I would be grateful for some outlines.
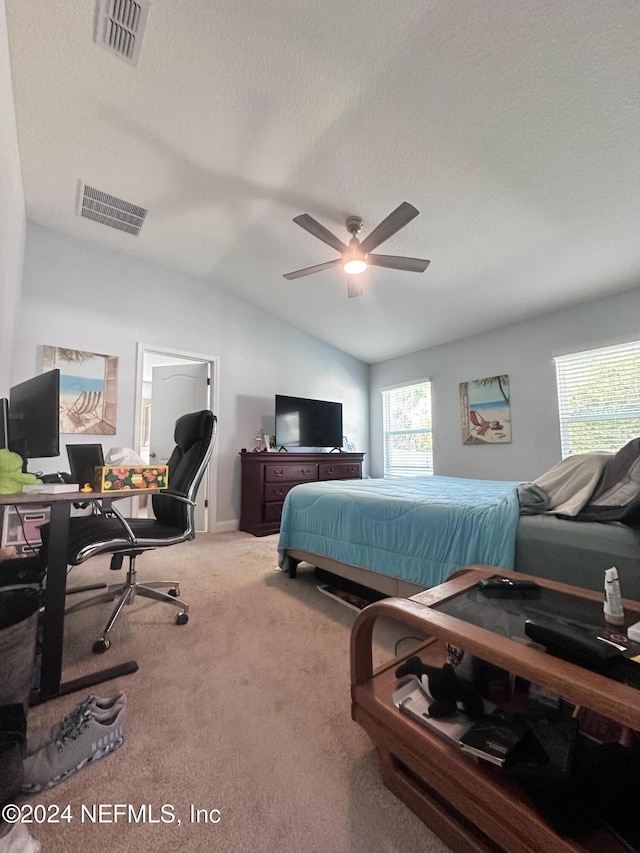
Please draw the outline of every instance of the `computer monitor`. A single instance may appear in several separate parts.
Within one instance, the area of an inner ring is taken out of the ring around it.
[[[96,466],[103,466],[104,462],[103,449],[101,444],[67,444],[66,446],[72,482],[78,484],[81,489],[87,483],[93,485],[95,481],[95,470]]]
[[[17,453],[25,460],[34,458],[59,456],[59,398],[60,370],[56,368],[41,374],[12,387],[9,396],[8,444],[9,449]]]

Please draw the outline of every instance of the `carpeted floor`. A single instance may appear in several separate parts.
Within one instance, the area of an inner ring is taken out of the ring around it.
[[[30,797],[24,802],[68,806],[71,820],[30,826],[45,853],[76,851],[209,851],[310,853],[324,851],[367,853],[443,853],[449,849],[381,783],[371,741],[350,718],[349,671],[349,634],[356,613],[317,591],[312,571],[301,569],[295,581],[277,571],[276,536],[257,538],[240,533],[201,535],[193,542],[145,555],[138,560],[141,577],[180,578],[183,597],[191,603],[189,624],[176,627],[172,608],[139,599],[121,618],[113,634],[112,648],[103,656],[92,655],[91,645],[111,609],[107,604],[68,616],[65,643],[65,679],[133,658],[139,662],[139,672],[95,689],[101,695],[127,691],[130,725],[125,743],[117,752],[84,769],[46,793]],[[86,696],[78,693],[29,710],[29,730],[52,725]],[[377,662],[392,658],[395,645],[408,631],[390,621],[375,629]],[[101,558],[71,572],[69,586],[97,580],[118,581],[119,575],[108,571],[108,561]],[[113,804],[131,804],[144,822],[114,814]],[[99,818],[95,805],[106,804]],[[412,640],[406,639],[402,651],[409,650]]]

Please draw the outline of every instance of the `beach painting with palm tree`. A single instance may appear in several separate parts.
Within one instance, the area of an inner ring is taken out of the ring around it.
[[[116,431],[118,360],[115,356],[59,347],[43,346],[43,371],[60,368],[60,432],[68,434],[114,435]]]
[[[460,401],[462,438],[463,444],[490,444],[511,442],[511,424],[509,378],[507,374],[494,376],[460,383]]]

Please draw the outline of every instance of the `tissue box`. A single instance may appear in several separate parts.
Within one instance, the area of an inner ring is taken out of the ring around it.
[[[100,492],[130,490],[163,489],[168,487],[168,466],[164,465],[149,466],[126,467],[120,466],[104,466],[96,468],[96,478],[94,486],[95,490]]]

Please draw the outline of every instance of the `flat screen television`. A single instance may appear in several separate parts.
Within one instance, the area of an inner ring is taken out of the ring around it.
[[[17,453],[25,460],[35,458],[59,456],[59,399],[60,369],[53,369],[14,386],[10,389],[9,400],[9,416],[8,427],[9,449]]]
[[[0,398],[0,449],[4,449],[8,448],[8,429],[9,407],[9,402],[7,398]]]
[[[275,415],[276,445],[287,448],[295,447],[324,448],[341,448],[343,441],[342,403],[280,395],[275,396]]]

